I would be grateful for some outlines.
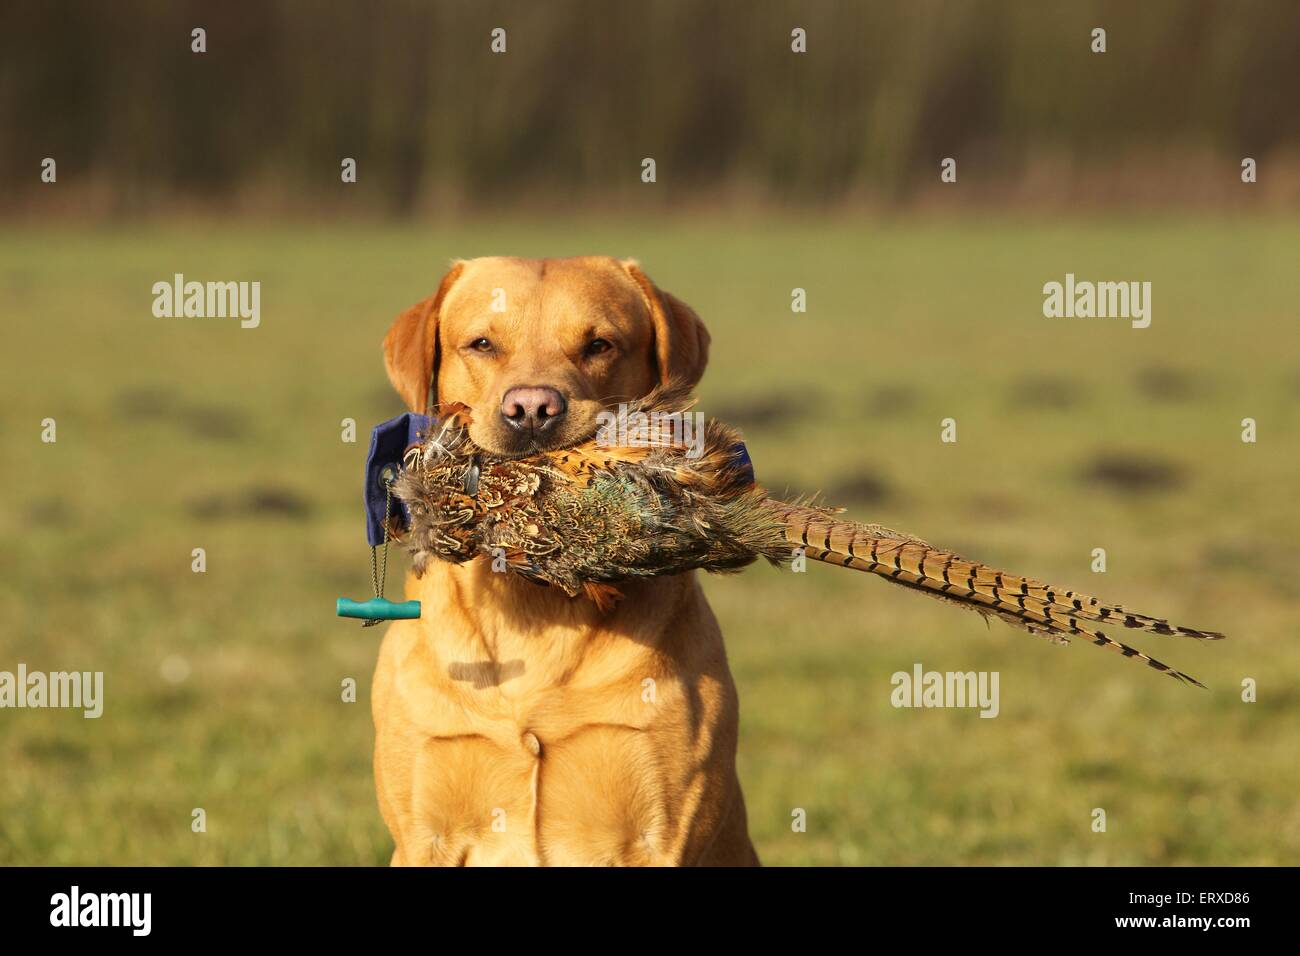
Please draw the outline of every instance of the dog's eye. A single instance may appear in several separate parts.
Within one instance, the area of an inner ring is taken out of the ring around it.
[[[585,347],[585,355],[592,356],[602,354],[613,348],[612,344],[603,338],[595,338]]]
[[[493,345],[486,337],[480,337],[470,343],[470,349],[484,353],[493,351]]]

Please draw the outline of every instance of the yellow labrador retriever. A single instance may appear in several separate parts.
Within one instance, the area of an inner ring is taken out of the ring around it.
[[[623,584],[624,599],[611,611],[493,570],[482,559],[461,565],[435,563],[422,579],[407,580],[407,597],[422,601],[422,618],[392,624],[383,643],[374,681],[375,769],[379,806],[395,841],[394,865],[757,865],[735,766],[738,702],[718,626],[693,573]],[[494,453],[521,454],[573,444],[595,434],[598,412],[644,395],[667,379],[697,382],[707,362],[709,335],[691,308],[655,287],[633,261],[588,257],[568,259],[483,258],[455,263],[435,294],[398,316],[384,342],[388,378],[413,411],[426,411],[429,402],[461,402],[473,409],[472,439]]]

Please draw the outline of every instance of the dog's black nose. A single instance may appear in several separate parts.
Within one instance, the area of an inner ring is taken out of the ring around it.
[[[567,404],[563,396],[557,389],[547,386],[523,386],[510,388],[502,398],[501,413],[504,420],[514,428],[536,432],[543,432],[564,415],[567,409]]]

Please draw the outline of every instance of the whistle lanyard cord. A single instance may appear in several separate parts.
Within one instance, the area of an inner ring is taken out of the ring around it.
[[[389,539],[389,523],[392,496],[391,483],[386,483],[386,492],[383,531],[382,560],[377,555],[381,548],[371,547],[371,562],[372,582],[376,598],[382,599],[386,581],[386,569]],[[380,621],[375,619],[364,621],[362,627],[376,626]]]

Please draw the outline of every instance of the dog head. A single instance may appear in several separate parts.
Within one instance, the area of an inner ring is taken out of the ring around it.
[[[398,315],[383,342],[389,379],[412,411],[428,413],[430,395],[436,404],[462,403],[472,410],[471,438],[478,445],[499,455],[525,455],[575,444],[593,436],[600,411],[643,397],[661,383],[696,384],[706,365],[710,335],[692,309],[652,284],[634,261],[600,257],[533,259],[491,257],[455,262],[433,295]]]

